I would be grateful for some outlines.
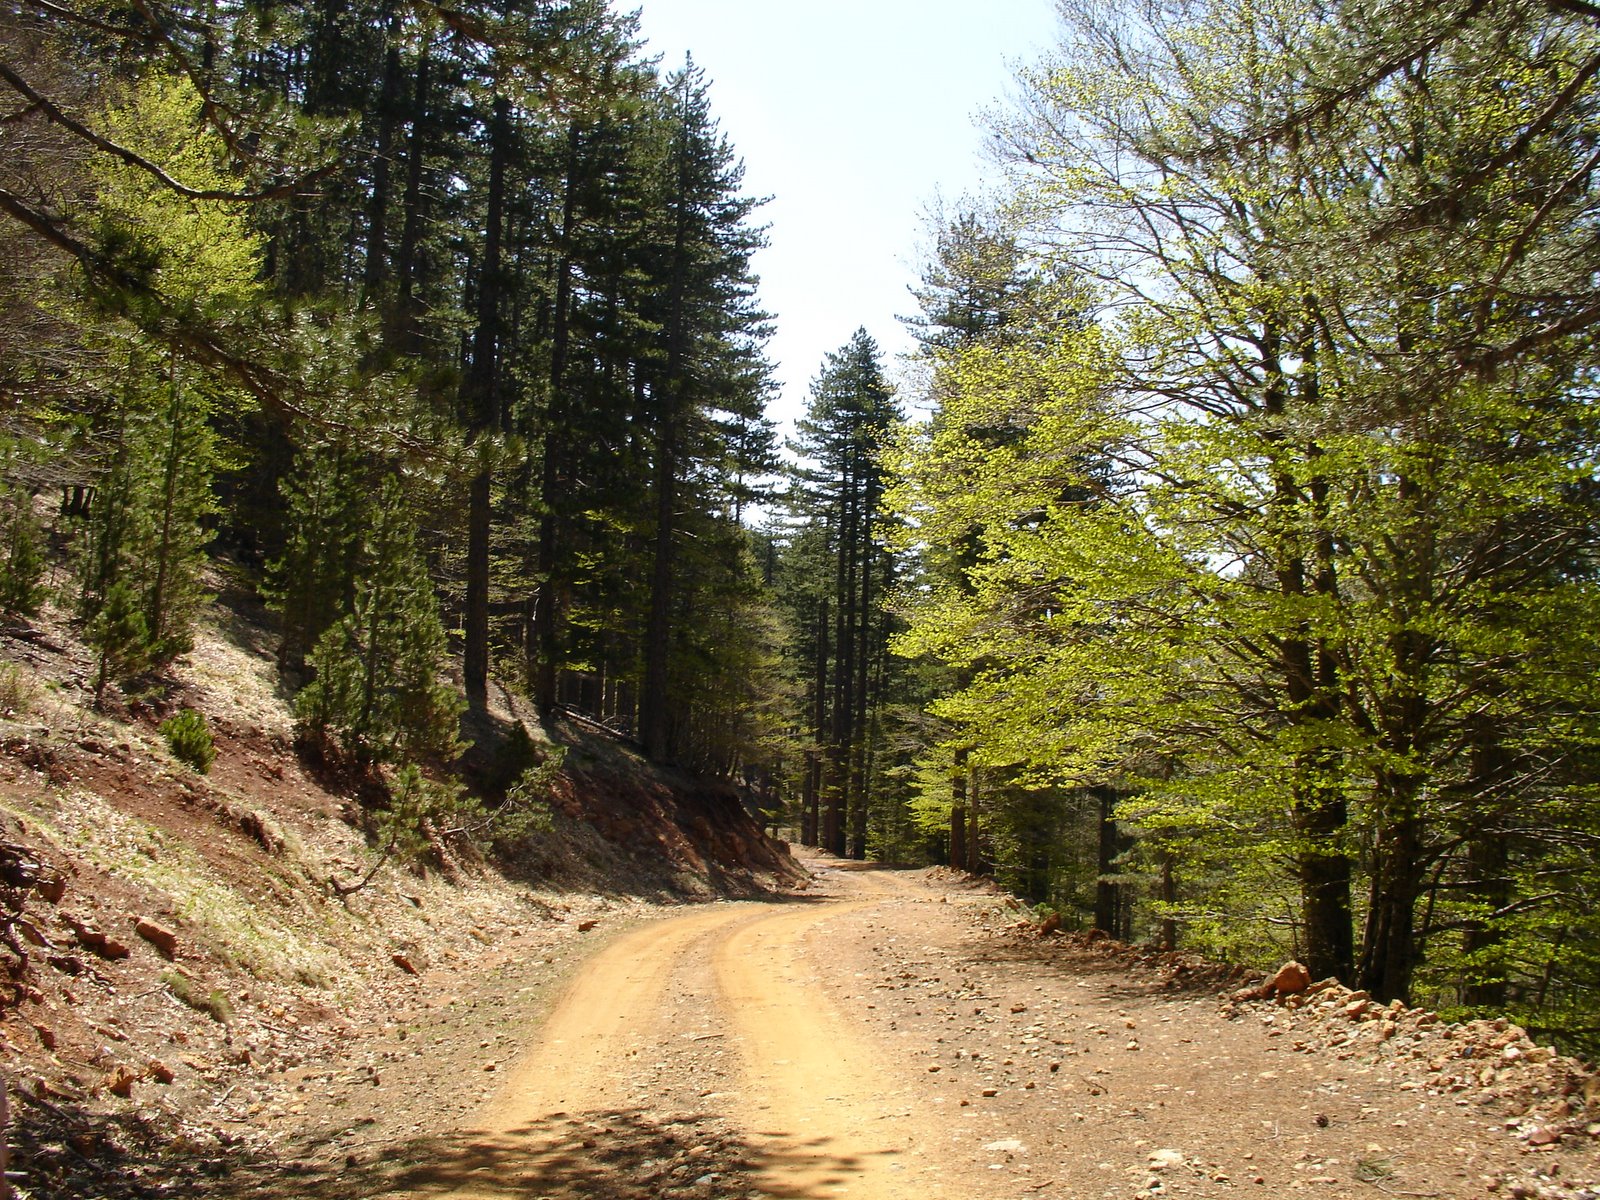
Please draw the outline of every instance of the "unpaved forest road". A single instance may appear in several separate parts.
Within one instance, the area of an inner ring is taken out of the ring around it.
[[[1307,1045],[1269,1004],[1228,1019],[1213,989],[1185,992],[1093,956],[1044,952],[1002,932],[1008,918],[995,897],[914,875],[827,860],[809,863],[820,874],[817,898],[781,904],[719,904],[634,929],[609,944],[580,970],[494,1098],[469,1116],[459,1132],[395,1147],[326,1194],[399,1197],[723,1200],[766,1196],[783,1200],[1032,1197],[1273,1196],[1302,1189],[1323,1197],[1518,1195],[1507,1180],[1595,1178],[1595,1139],[1579,1136],[1536,1152],[1507,1134],[1501,1112],[1472,1091],[1450,1095],[1427,1060],[1447,1043],[1402,1037],[1338,1050]]]

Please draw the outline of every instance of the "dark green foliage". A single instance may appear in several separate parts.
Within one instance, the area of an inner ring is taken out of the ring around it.
[[[201,774],[207,774],[217,754],[210,730],[203,714],[196,710],[185,708],[159,725],[159,731],[165,739],[172,754]]]
[[[761,414],[770,388],[750,257],[763,241],[734,150],[716,127],[705,78],[690,63],[668,75],[641,52],[636,20],[600,0],[534,5],[468,4],[445,31],[428,10],[357,0],[350,5],[222,8],[198,22],[164,2],[130,16],[127,37],[112,37],[72,4],[52,10],[19,73],[72,77],[90,126],[161,164],[188,194],[124,165],[80,129],[38,121],[93,168],[69,219],[34,212],[33,235],[82,240],[77,339],[87,349],[72,389],[78,456],[95,487],[80,544],[82,618],[92,621],[119,579],[133,588],[157,669],[186,646],[203,554],[214,533],[251,565],[270,564],[265,592],[283,621],[280,660],[293,681],[319,674],[304,702],[307,719],[381,759],[400,754],[378,727],[440,723],[425,713],[379,717],[360,660],[374,631],[374,586],[360,582],[379,478],[400,472],[417,518],[413,551],[461,641],[464,690],[482,702],[492,667],[504,681],[525,676],[542,711],[581,692],[601,718],[640,731],[656,755],[727,774],[763,753],[770,720],[743,721],[738,706],[747,695],[769,713],[771,631],[740,520],[773,463],[771,426]],[[98,68],[104,60],[142,80],[131,99]],[[260,187],[268,193],[246,204],[194,199]],[[217,138],[205,112],[229,112],[232,145]]]
[[[206,597],[200,580],[212,534],[207,523],[216,508],[211,488],[218,451],[208,414],[209,401],[188,389],[170,355],[164,377],[156,376],[154,393],[139,390],[140,377],[132,373],[117,395],[105,435],[112,443],[111,459],[101,475],[83,549],[80,612],[92,621],[115,587],[123,584],[133,597],[144,627],[144,652],[152,666],[162,665],[191,648],[193,620]],[[126,366],[135,373],[154,365],[146,356],[130,354]]]
[[[415,543],[415,520],[398,481],[388,478],[375,497],[374,523],[360,549],[352,609],[326,628],[307,661],[315,676],[296,697],[296,713],[305,729],[317,734],[331,734],[356,761],[409,762],[424,758],[453,758],[458,748],[456,737],[461,704],[454,690],[439,678],[445,664],[446,643],[430,581]]]
[[[148,627],[132,589],[125,581],[119,580],[111,585],[98,611],[86,627],[87,640],[97,653],[96,696],[101,695],[107,683],[131,678],[150,668],[153,656]]]
[[[264,591],[281,621],[280,664],[291,671],[303,671],[307,656],[333,622],[352,607],[364,527],[372,517],[370,487],[373,481],[365,458],[343,445],[327,446],[311,445],[296,456],[292,472],[281,481],[285,545],[281,557],[269,564]]]
[[[498,845],[509,846],[517,841],[550,830],[554,817],[549,801],[563,766],[566,752],[564,747],[551,747],[540,762],[525,769],[507,792],[504,802],[486,811],[485,820],[473,834],[481,840]]]
[[[884,379],[879,349],[863,327],[838,351],[828,354],[812,387],[810,404],[792,448],[804,460],[794,471],[789,503],[794,529],[784,559],[784,589],[795,648],[791,672],[804,690],[803,713],[797,715],[810,743],[803,753],[802,836],[840,854],[865,857],[876,797],[885,784],[879,773],[879,757],[887,731],[882,719],[889,619],[882,602],[892,583],[893,564],[879,539],[884,479],[878,456],[896,414],[892,390]]]
[[[44,581],[48,566],[44,551],[44,539],[33,510],[33,496],[25,490],[13,487],[0,498],[0,610],[20,616],[30,616],[36,614],[46,595]]]

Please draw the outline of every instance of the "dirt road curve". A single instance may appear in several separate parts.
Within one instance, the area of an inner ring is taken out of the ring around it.
[[[728,1164],[704,1146],[704,1171],[683,1182],[724,1195],[758,1194],[795,1199],[841,1195],[892,1200],[941,1194],[917,1173],[928,1131],[914,1116],[907,1082],[828,1000],[805,949],[827,923],[906,895],[911,886],[891,871],[838,871],[834,897],[776,905],[725,905],[641,928],[614,942],[584,967],[545,1024],[531,1053],[517,1066],[477,1132],[491,1162],[474,1164],[441,1194],[465,1198],[529,1194],[611,1195],[621,1182],[606,1180],[602,1162],[586,1168],[570,1160],[602,1149],[619,1124],[636,1124],[664,1099],[718,1110],[742,1125],[746,1151]],[[685,1088],[664,1066],[687,1051],[704,1058],[708,1044],[725,1063],[690,1065],[681,1073],[696,1082],[709,1068],[722,1086]],[[665,1124],[704,1124],[665,1112]]]
[[[1271,1005],[1220,1005],[1213,985],[1187,989],[1120,958],[1018,936],[1000,900],[979,890],[887,870],[819,860],[817,896],[783,903],[724,903],[631,928],[583,965],[542,1025],[527,1016],[524,1054],[488,1103],[473,1106],[457,1129],[396,1144],[300,1195],[352,1200],[452,1197],[461,1200],[945,1200],[1275,1196],[1303,1191],[1320,1198],[1590,1196],[1600,1140],[1577,1135],[1543,1147],[1517,1137],[1501,1101],[1450,1082],[1460,1048],[1438,1029],[1382,1034],[1377,1023],[1307,1025]],[[463,1073],[458,1088],[465,1099],[483,1083]]]

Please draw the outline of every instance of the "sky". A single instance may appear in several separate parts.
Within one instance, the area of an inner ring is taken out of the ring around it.
[[[981,192],[996,169],[983,160],[981,114],[1014,93],[1015,69],[1050,49],[1056,24],[1051,0],[638,0],[647,47],[670,69],[682,64],[687,51],[709,77],[712,112],[746,166],[745,193],[773,197],[758,215],[769,227],[769,247],[755,258],[764,306],[777,320],[769,351],[782,392],[769,412],[788,432],[827,353],[838,349],[863,325],[879,344],[892,378],[910,339],[895,317],[916,311],[908,288],[916,282],[927,235],[924,214]]]

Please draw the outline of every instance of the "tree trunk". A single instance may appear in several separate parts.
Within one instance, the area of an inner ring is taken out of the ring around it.
[[[1503,963],[1497,962],[1504,943],[1504,932],[1484,920],[1474,920],[1464,933],[1463,949],[1469,960],[1467,979],[1462,988],[1462,1003],[1470,1007],[1491,1010],[1504,1010],[1509,998]],[[1509,843],[1504,836],[1488,833],[1469,841],[1466,855],[1471,897],[1490,912],[1504,908],[1510,902],[1511,892]]]
[[[474,437],[492,434],[499,426],[500,410],[498,394],[502,250],[507,164],[510,155],[511,107],[507,97],[494,97],[483,261],[478,286],[477,321],[472,340],[472,358],[465,382],[468,435]],[[468,540],[466,565],[464,675],[465,692],[470,705],[486,707],[489,666],[489,614],[492,478],[486,461],[469,487]]]
[[[1358,984],[1380,1002],[1408,1001],[1418,950],[1415,932],[1415,911],[1423,887],[1423,823],[1411,809],[1416,800],[1417,782],[1407,779],[1392,779],[1378,786],[1390,799],[1381,807],[1396,815],[1380,827]]]
[[[399,42],[401,23],[391,0],[383,5],[388,44],[380,93],[377,101],[378,131],[372,169],[373,173],[366,225],[366,252],[363,267],[363,290],[369,303],[375,298],[386,276],[388,231],[387,226],[388,209],[391,201],[391,167],[402,77]]]
[[[950,865],[958,870],[967,870],[968,854],[967,794],[968,776],[967,765],[968,751],[959,749],[955,755],[951,778],[952,802],[949,831]]]
[[[1115,937],[1121,928],[1120,911],[1120,887],[1112,877],[1118,870],[1117,860],[1121,852],[1121,841],[1115,819],[1116,793],[1112,788],[1099,787],[1090,789],[1089,794],[1098,804],[1098,835],[1096,897],[1094,916],[1094,928]]]
[[[564,392],[570,343],[570,315],[572,299],[572,241],[576,217],[581,138],[578,122],[573,121],[569,127],[555,293],[551,321],[550,395],[545,419],[539,523],[536,596],[528,649],[530,678],[538,711],[547,714],[555,707],[562,581],[557,576],[563,530],[558,507],[565,503],[569,406]]]
[[[1160,923],[1160,949],[1170,952],[1177,950],[1178,938],[1178,923],[1172,915],[1172,908],[1178,900],[1178,893],[1176,877],[1176,855],[1168,851],[1161,854],[1160,883],[1160,899],[1167,908]]]
[[[876,639],[872,636],[874,595],[872,585],[872,548],[870,527],[865,534],[859,571],[859,611],[854,694],[855,708],[853,730],[849,855],[852,859],[865,860],[867,852],[870,780],[868,772],[868,719],[874,644]],[[863,504],[869,519],[874,506],[870,489]]]
[[[806,844],[822,846],[820,814],[823,779],[823,758],[827,727],[827,670],[829,658],[830,613],[828,598],[824,596],[819,599],[816,633],[816,648],[811,729],[814,746],[807,754],[806,803]]]
[[[967,787],[967,812],[968,830],[966,838],[966,870],[973,875],[984,875],[989,873],[989,865],[983,854],[980,819],[980,802],[979,773],[969,767]]]
[[[647,757],[663,762],[670,752],[670,729],[667,710],[667,702],[671,628],[670,612],[673,584],[673,564],[676,491],[676,464],[675,429],[670,419],[661,432],[657,448],[655,513],[656,517],[649,608],[645,639],[645,657],[640,719],[641,740]]]
[[[423,183],[429,140],[430,67],[428,47],[423,45],[415,71],[401,235],[394,261],[396,293],[387,324],[386,338],[390,345],[404,353],[415,353],[420,343],[420,304],[416,296],[417,280],[422,271],[419,261],[426,199]]]

